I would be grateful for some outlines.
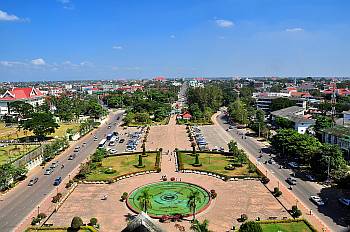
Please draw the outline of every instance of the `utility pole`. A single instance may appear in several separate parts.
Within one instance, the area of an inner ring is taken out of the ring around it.
[[[327,174],[327,183],[329,180],[330,166],[330,156],[327,156],[328,161]]]

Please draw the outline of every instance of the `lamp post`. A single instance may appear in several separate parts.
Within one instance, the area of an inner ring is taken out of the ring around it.
[[[40,212],[40,205],[38,205],[37,208],[38,212],[37,213],[39,216]]]

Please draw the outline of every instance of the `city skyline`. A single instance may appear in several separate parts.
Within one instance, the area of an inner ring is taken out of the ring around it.
[[[344,1],[220,1],[178,1],[174,2],[156,1],[103,1],[54,0],[41,2],[40,6],[32,1],[3,1],[0,5],[0,81],[78,80],[91,79],[124,79],[151,78],[155,76],[177,77],[200,76],[209,77],[220,76],[350,76],[350,70],[346,63],[349,58],[350,45],[346,42],[350,33],[348,9],[350,5]]]

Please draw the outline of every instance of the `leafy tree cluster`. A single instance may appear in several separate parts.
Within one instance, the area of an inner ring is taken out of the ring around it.
[[[249,116],[247,108],[245,104],[239,99],[238,99],[232,103],[228,106],[228,112],[233,121],[237,122],[241,124],[247,124],[249,123],[248,116]]]
[[[55,132],[55,131],[59,126],[56,122],[51,113],[41,112],[37,113],[33,113],[30,118],[20,121],[20,128],[31,131],[41,140],[42,140],[46,137],[45,136]]]
[[[194,120],[209,120],[213,112],[217,111],[223,103],[223,93],[222,89],[215,85],[208,85],[203,88],[190,88],[187,93],[187,97],[189,106],[189,110],[192,115]]]
[[[124,122],[128,124],[132,122],[140,123],[144,123],[146,124],[151,122],[151,116],[153,116],[153,120],[157,122],[161,121],[168,116],[171,109],[171,105],[170,103],[176,100],[177,93],[170,91],[161,90],[155,89],[150,89],[144,92],[140,91],[137,91],[133,93],[122,93],[120,92],[114,93],[104,98],[104,102],[110,107],[116,107],[114,108],[124,107],[128,109],[128,114],[125,118]]]
[[[290,99],[281,97],[282,98],[277,98],[272,100],[271,105],[271,111],[274,111],[282,109],[293,106],[297,105],[296,104],[296,102]]]
[[[6,164],[0,165],[0,190],[3,190],[9,187],[10,183],[15,181],[25,176],[27,172],[27,169],[23,167],[22,166],[18,167],[12,164],[8,163]]]
[[[69,146],[69,144],[67,138],[63,137],[64,138],[59,138],[50,143],[46,144],[43,148],[43,152],[44,160],[47,161],[52,159],[57,155],[63,150]]]
[[[324,179],[327,175],[328,163],[330,168],[330,177],[337,177],[338,173],[343,173],[344,169],[346,169],[346,162],[343,155],[341,149],[336,145],[326,144],[322,144],[314,137],[307,134],[300,134],[296,131],[291,129],[282,129],[277,131],[277,134],[273,136],[271,140],[271,144],[274,150],[283,158],[292,159],[296,158],[300,160],[302,164],[309,165],[315,174]]]
[[[269,135],[269,130],[266,123],[265,122],[265,113],[263,110],[259,109],[255,111],[255,115],[254,120],[251,120],[249,126],[251,129],[255,131],[258,135],[258,136],[262,136],[267,138]]]

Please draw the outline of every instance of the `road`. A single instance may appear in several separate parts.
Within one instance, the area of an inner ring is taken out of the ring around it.
[[[0,231],[2,232],[13,231],[16,226],[45,198],[45,196],[55,189],[53,185],[54,179],[60,175],[63,179],[69,175],[69,173],[82,163],[88,156],[94,152],[97,147],[98,143],[106,134],[110,133],[116,129],[118,124],[122,119],[123,112],[109,114],[109,120],[98,128],[92,134],[89,134],[79,140],[60,155],[55,158],[54,161],[59,161],[59,166],[48,176],[43,175],[45,169],[36,168],[33,172],[30,172],[28,178],[20,183],[20,184],[3,196],[0,202]],[[68,155],[73,154],[74,146],[80,146],[81,149],[74,160],[68,160]],[[35,176],[39,178],[38,182],[31,187],[27,186],[30,179]],[[98,141],[93,141],[94,134],[98,137]],[[111,123],[111,128],[108,129],[107,123]],[[83,147],[82,145],[85,141],[87,145]],[[50,162],[45,168],[49,166],[53,162]],[[64,168],[60,168],[62,164],[64,164]]]
[[[297,184],[293,188],[293,192],[304,204],[308,208],[312,209],[313,213],[317,215],[332,231],[342,232],[343,231],[348,231],[345,224],[338,220],[346,215],[346,210],[336,203],[328,204],[320,209],[308,199],[312,195],[319,195],[322,187],[314,182],[307,181],[297,178]],[[281,183],[288,187],[289,186],[285,181],[288,176],[289,178],[293,170],[286,168],[280,168],[280,164],[264,164],[264,161],[269,159],[272,157],[268,154],[264,154],[262,158],[258,159],[261,154],[259,152],[262,147],[255,139],[248,136],[246,136],[246,139],[242,139],[242,135],[238,134],[243,132],[243,130],[232,129],[228,132],[238,144],[259,160],[258,165],[262,165],[266,167]],[[227,123],[224,115],[220,114],[217,119],[219,124],[222,128],[226,130],[229,126]]]

